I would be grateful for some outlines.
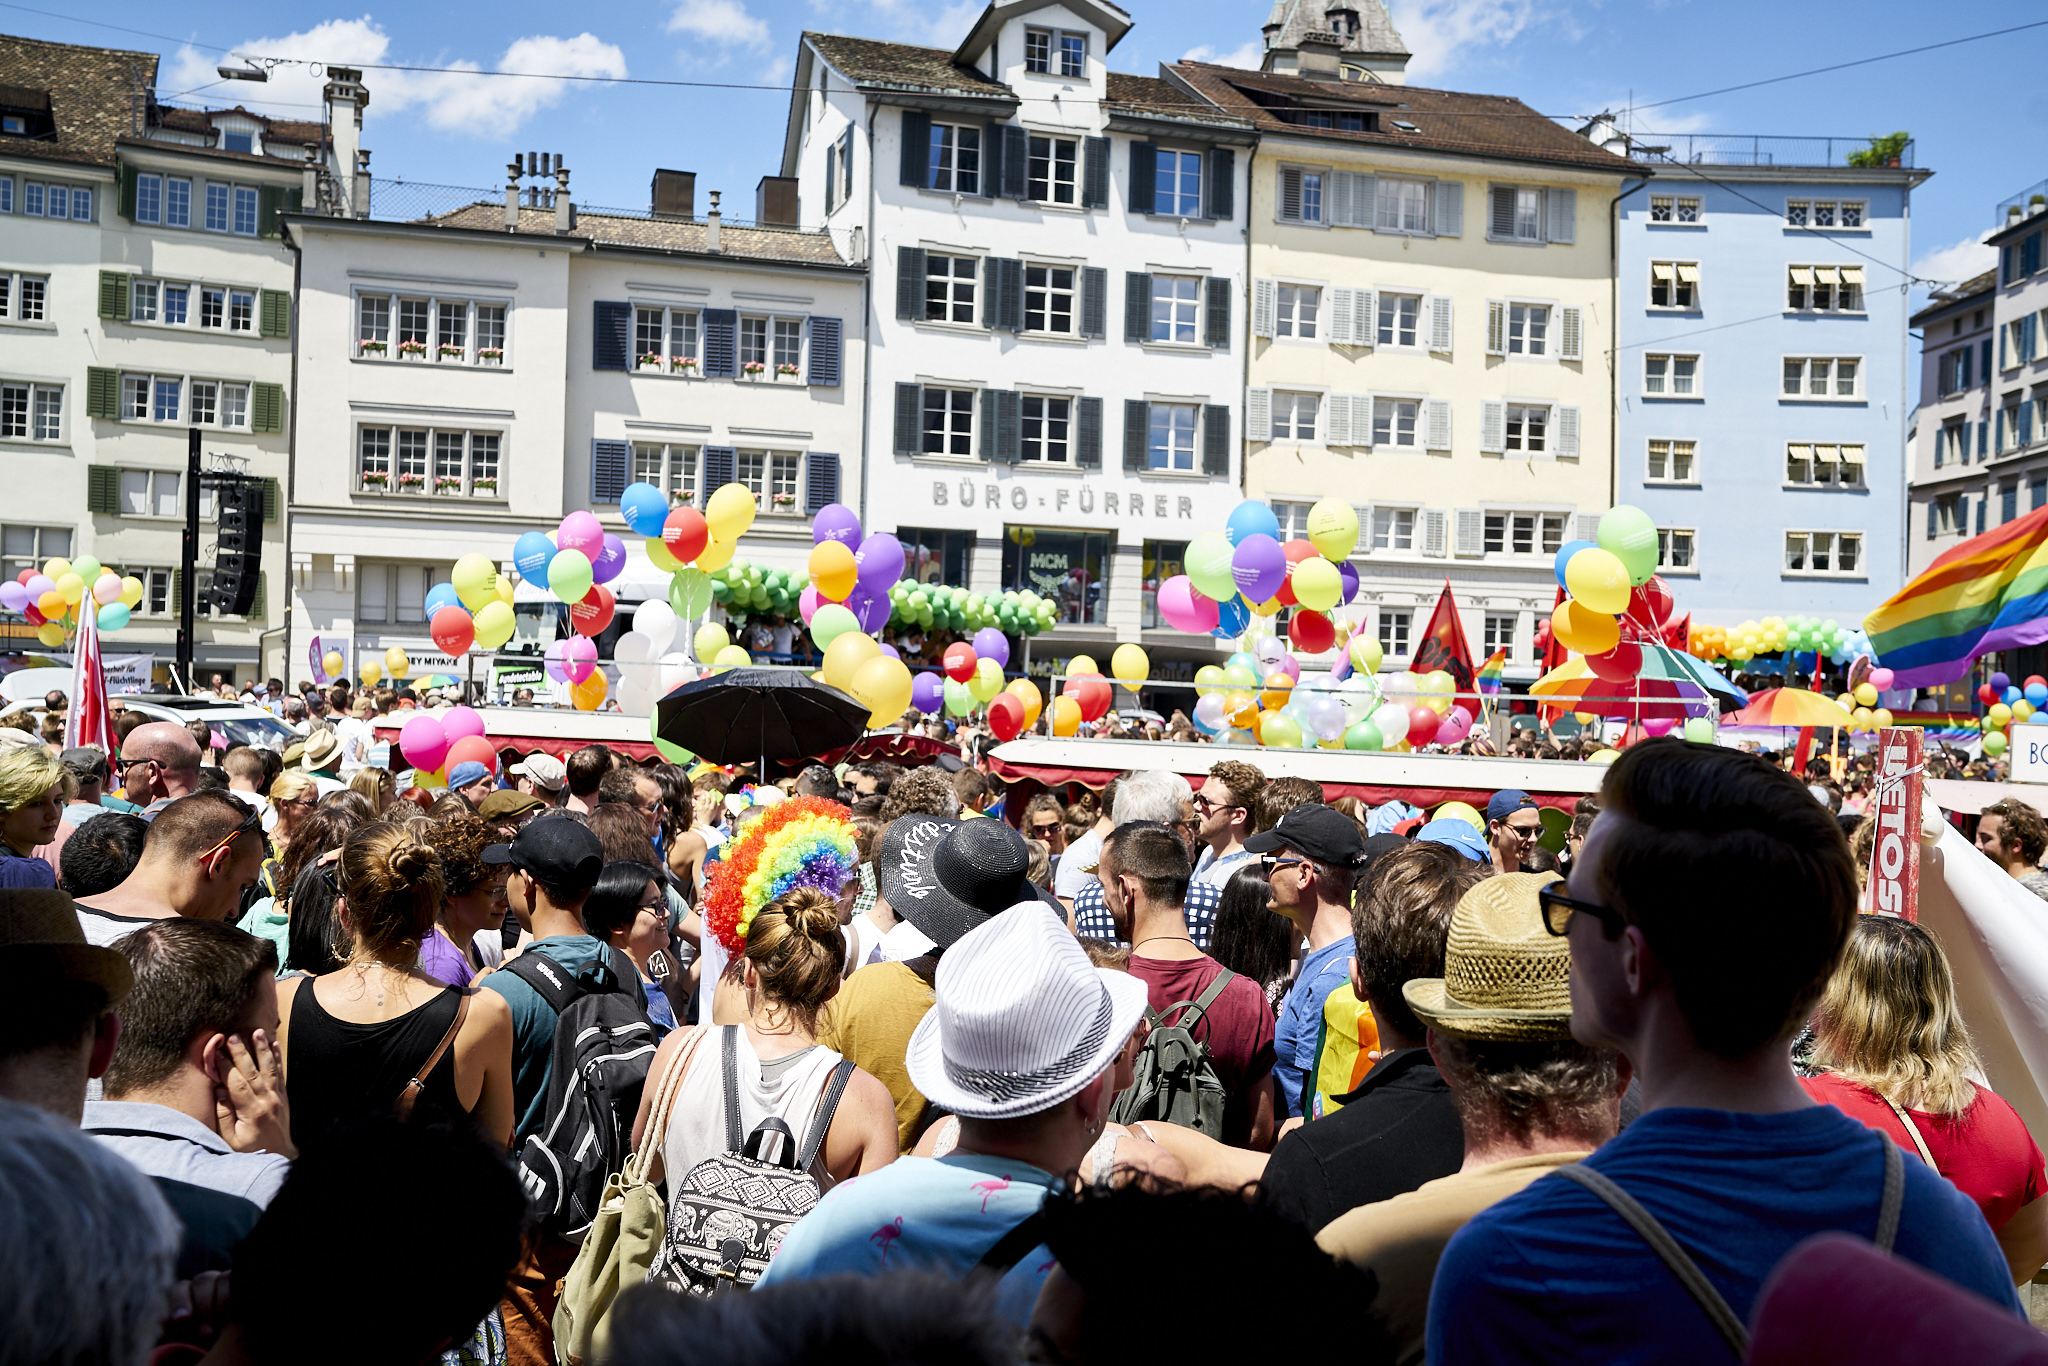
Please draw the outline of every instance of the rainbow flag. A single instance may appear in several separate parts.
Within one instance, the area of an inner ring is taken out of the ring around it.
[[[1873,654],[1895,673],[1895,687],[1928,687],[1964,678],[1977,656],[2048,640],[2048,506],[1955,546],[1864,619]]]
[[[1506,653],[1506,649],[1498,649],[1480,665],[1475,677],[1478,692],[1489,695],[1498,693],[1501,689]]]

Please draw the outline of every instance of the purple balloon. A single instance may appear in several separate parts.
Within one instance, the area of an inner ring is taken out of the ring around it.
[[[855,512],[844,504],[832,503],[824,507],[815,515],[813,524],[814,544],[821,544],[827,541],[837,541],[852,547],[861,545],[862,531],[860,520]]]
[[[7,581],[0,584],[0,608],[13,612],[20,613],[30,600],[26,588],[16,581]]]
[[[858,583],[871,593],[883,594],[900,579],[906,564],[902,544],[893,534],[878,531],[861,542],[855,556]]]
[[[916,675],[913,680],[912,704],[921,712],[927,714],[936,713],[943,705],[946,680],[939,673],[927,670]]]
[[[1353,602],[1360,588],[1360,576],[1356,568],[1348,560],[1340,563],[1338,567],[1343,587],[1340,605],[1348,605]]]
[[[864,587],[856,587],[843,604],[856,618],[863,632],[873,634],[885,627],[893,609],[893,603],[885,591],[879,593],[873,592]]]
[[[1988,682],[1995,692],[2002,694],[2011,684],[2011,680],[2007,674],[2001,671],[1990,675]]]
[[[902,657],[897,648],[883,641],[879,647],[883,656],[900,661]]]
[[[985,627],[978,631],[973,638],[972,645],[977,657],[994,659],[999,666],[1007,667],[1010,657],[1010,647],[1006,635],[997,627]]]
[[[565,641],[557,640],[548,644],[544,652],[544,669],[548,677],[555,682],[567,682],[567,676],[563,654]]]
[[[616,578],[625,568],[627,556],[624,542],[614,534],[606,533],[603,538],[603,546],[600,555],[592,560],[592,577],[594,583],[607,583]]]
[[[1232,561],[1233,579],[1242,596],[1250,603],[1262,603],[1273,598],[1286,581],[1287,561],[1283,549],[1274,538],[1258,531],[1242,538],[1235,548]]]

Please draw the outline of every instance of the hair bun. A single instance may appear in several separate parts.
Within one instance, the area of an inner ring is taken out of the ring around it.
[[[388,866],[393,879],[407,883],[414,882],[439,870],[440,862],[438,854],[429,846],[409,836],[391,850],[388,860]]]

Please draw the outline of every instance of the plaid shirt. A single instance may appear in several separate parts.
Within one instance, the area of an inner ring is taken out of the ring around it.
[[[1220,899],[1220,888],[1212,883],[1191,882],[1187,890],[1184,911],[1190,937],[1198,949],[1207,953]],[[1105,903],[1099,880],[1091,880],[1074,899],[1073,908],[1078,932],[1081,936],[1121,943],[1114,929],[1111,915]]]

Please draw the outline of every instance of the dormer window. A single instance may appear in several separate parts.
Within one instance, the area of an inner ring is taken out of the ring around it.
[[[1025,64],[1027,72],[1073,78],[1084,78],[1087,49],[1086,33],[1032,28],[1025,31]]]
[[[0,134],[13,135],[25,135],[27,130],[27,119],[18,115],[8,114],[0,116]]]
[[[222,134],[221,145],[225,151],[240,153],[253,153],[253,134],[246,131],[227,131]]]

